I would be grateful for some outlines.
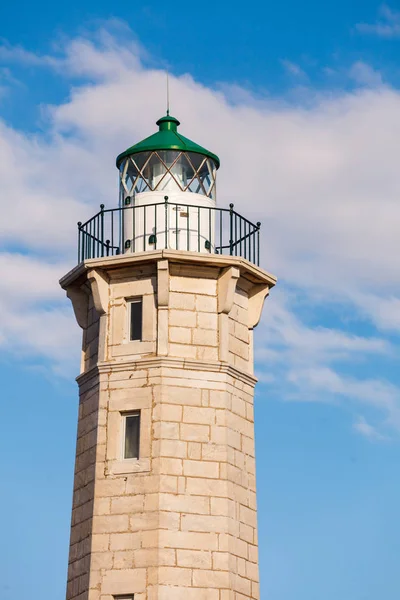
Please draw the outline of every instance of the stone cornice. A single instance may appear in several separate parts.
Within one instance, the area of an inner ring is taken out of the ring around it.
[[[79,385],[83,385],[98,374],[104,374],[127,371],[137,371],[150,368],[164,368],[162,367],[184,370],[219,373],[231,376],[250,386],[254,387],[257,382],[257,378],[225,362],[211,362],[177,358],[164,356],[158,356],[154,357],[146,357],[136,360],[120,362],[112,362],[108,361],[100,363],[88,371],[78,376],[76,380]]]
[[[245,275],[255,283],[264,283],[270,288],[276,284],[277,278],[273,275],[241,257],[235,256],[213,254],[172,250],[156,250],[136,253],[128,253],[120,255],[87,260],[78,265],[63,277],[60,281],[61,287],[65,289],[78,280],[85,280],[87,271],[93,269],[100,269],[108,272],[125,266],[147,263],[155,263],[161,260],[167,260],[173,263],[183,263],[213,267],[225,269],[227,267],[236,267],[240,269],[241,275]]]

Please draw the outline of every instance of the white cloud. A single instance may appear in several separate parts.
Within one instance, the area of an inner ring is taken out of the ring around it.
[[[380,7],[379,12],[380,17],[374,24],[362,23],[357,23],[356,28],[359,32],[363,33],[376,35],[385,38],[394,38],[400,36],[400,12],[392,10],[388,5],[384,4]]]
[[[353,428],[356,432],[370,440],[377,440],[381,441],[387,439],[387,438],[380,433],[377,428],[368,423],[365,418],[362,416],[353,424]]]
[[[351,67],[349,71],[349,75],[357,84],[364,85],[370,87],[378,87],[383,85],[382,75],[376,70],[366,63],[362,61],[356,61]]]
[[[345,397],[340,384],[340,362],[363,360],[374,355],[389,356],[394,348],[379,334],[365,336],[351,332],[351,324],[322,327],[318,315],[327,303],[340,311],[342,305],[351,306],[356,318],[367,319],[383,330],[398,328],[396,312],[400,296],[397,253],[400,216],[398,161],[400,146],[400,93],[382,84],[377,74],[363,62],[353,67],[353,77],[362,87],[350,92],[308,90],[307,105],[290,103],[284,98],[255,97],[248,91],[228,84],[214,89],[197,83],[190,75],[170,78],[173,112],[182,121],[181,132],[221,155],[219,178],[219,205],[234,202],[237,209],[255,221],[262,220],[262,265],[286,281],[314,306],[315,322],[310,324],[293,315],[293,300],[273,291],[265,309],[265,319],[256,339],[266,336],[269,343],[262,343],[258,354],[265,362],[273,360],[299,390],[321,395],[336,382],[338,396]],[[2,181],[1,212],[8,215],[0,224],[3,247],[0,264],[7,272],[1,287],[9,289],[2,300],[7,321],[1,332],[3,348],[22,348],[56,360],[58,367],[80,331],[70,335],[72,313],[58,291],[57,278],[75,264],[76,223],[97,211],[98,205],[117,206],[117,174],[114,163],[117,153],[154,131],[154,122],[164,111],[165,72],[145,66],[142,59],[146,52],[133,39],[123,44],[104,26],[94,40],[83,36],[59,46],[52,56],[38,57],[23,49],[4,46],[0,51],[3,60],[52,69],[55,77],[71,78],[70,97],[62,104],[42,107],[41,131],[28,135],[0,121],[0,177]],[[388,392],[387,383],[374,378],[369,381],[347,380],[346,393],[369,404],[370,385],[384,399]],[[21,275],[21,293],[27,294],[27,312],[21,311],[18,296],[20,286],[17,273]],[[380,408],[393,418],[394,410],[383,403]]]

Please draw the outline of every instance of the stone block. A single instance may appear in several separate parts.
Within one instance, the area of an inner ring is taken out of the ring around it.
[[[110,541],[110,537],[109,534],[93,534],[91,540],[91,551],[94,552],[104,552],[108,550]]]
[[[169,311],[169,322],[170,326],[184,327],[191,328],[195,328],[197,325],[197,313],[193,310],[177,310],[173,309]]]
[[[236,563],[236,558],[232,557],[231,553],[225,552],[212,552],[212,568],[215,570],[224,570],[222,571],[234,570],[234,563]]]
[[[157,403],[153,410],[153,420],[156,421],[178,422],[179,423],[182,419],[183,410],[182,406],[172,405],[174,404]]]
[[[238,574],[236,574],[233,579],[234,585],[234,589],[245,597],[247,598],[251,596],[251,582],[250,580],[243,577]]]
[[[190,587],[192,582],[192,573],[191,569],[176,567],[160,566],[158,570],[158,583],[162,585],[182,586],[186,586]]]
[[[217,281],[214,279],[210,279],[194,277],[188,277],[172,276],[170,279],[170,288],[171,292],[176,292],[196,294],[200,294],[208,296],[215,296],[217,292]]]
[[[177,550],[176,554],[177,556],[177,565],[181,567],[186,567],[200,569],[211,569],[212,566],[211,551],[185,550]]]
[[[200,295],[195,296],[195,305],[196,311],[202,312],[206,312],[217,313],[217,298],[215,297]]]
[[[183,495],[177,495],[161,493],[159,495],[159,506],[160,510],[176,512],[200,514],[210,514],[210,508],[209,499],[203,496]]]
[[[162,549],[155,548],[153,549],[142,549],[134,551],[134,559],[136,567],[148,567],[161,565],[170,566],[176,565],[175,552],[173,549],[160,548]]]
[[[218,534],[211,532],[177,531],[163,530],[159,532],[159,542],[161,547],[194,550],[218,550]]]
[[[143,509],[144,499],[144,495],[133,495],[129,496],[116,497],[111,499],[111,514],[128,514],[136,512],[141,512]]]
[[[195,311],[196,301],[196,295],[189,293],[177,293],[173,291],[169,293],[169,305],[171,309],[181,309],[191,311]]]
[[[179,424],[174,422],[168,422],[160,421],[154,423],[153,427],[154,439],[166,439],[175,440],[179,439],[180,435],[179,430]]]
[[[242,505],[240,505],[239,517],[241,522],[246,524],[255,529],[257,526],[257,515],[256,511]]]
[[[197,315],[197,327],[201,329],[212,330],[216,331],[218,328],[218,316],[216,313],[212,313],[198,312]]]
[[[196,358],[196,349],[194,346],[174,343],[170,343],[169,347],[170,355],[176,357],[193,359]]]
[[[187,441],[204,442],[208,442],[210,438],[210,428],[208,425],[188,424],[182,423],[180,426],[180,439]]]
[[[163,439],[158,441],[159,447],[159,456],[165,457],[184,458],[187,456],[187,444],[185,441],[177,440],[167,440]]]
[[[178,489],[178,478],[177,476],[165,475],[160,475],[159,478],[159,491],[161,492],[172,493],[177,493]]]
[[[193,460],[197,460],[201,459],[201,443],[193,442],[188,442],[188,458]]]
[[[201,477],[215,479],[219,479],[219,463],[215,462],[209,462],[205,463],[201,461],[195,461],[187,459],[183,461],[183,474],[188,477]]]
[[[211,461],[226,462],[228,457],[227,449],[227,445],[219,445],[211,443],[202,443],[202,459],[207,461]]]
[[[205,346],[197,346],[196,351],[196,359],[201,360],[209,362],[215,362],[219,360],[219,352],[217,347]]]
[[[170,342],[181,344],[191,344],[192,330],[185,327],[173,327],[169,326],[169,338]]]
[[[197,477],[188,477],[186,481],[186,490],[188,494],[201,495],[213,497],[222,497],[224,498],[228,496],[228,486],[226,481],[220,480],[211,479],[207,479],[202,476]]]
[[[183,422],[186,423],[198,424],[211,425],[215,424],[216,417],[216,413],[215,409],[207,407],[191,407],[185,406],[183,410]]]
[[[101,588],[102,594],[120,595],[136,593],[145,591],[147,582],[146,579],[146,568],[134,568],[132,569],[126,569],[110,570],[105,572]]]
[[[239,535],[240,539],[249,543],[252,544],[254,543],[254,531],[253,527],[243,523],[239,523]]]
[[[209,329],[203,329],[197,328],[192,331],[192,343],[196,345],[205,346],[214,346],[214,347],[218,346],[218,335],[217,331]]]
[[[129,516],[129,524],[131,532],[142,532],[148,530],[157,529],[159,522],[159,512],[144,512]]]
[[[216,408],[225,409],[230,408],[231,403],[230,400],[230,396],[227,391],[214,390],[210,390],[209,393],[210,402],[210,406]]]
[[[230,573],[227,571],[220,571],[197,569],[193,569],[193,586],[197,587],[218,588],[230,588]]]
[[[141,537],[140,533],[115,533],[110,535],[110,550],[113,551],[128,550],[132,550],[140,548],[141,541]]]
[[[176,385],[172,385],[172,381],[171,384],[165,389],[164,394],[164,399],[166,403],[185,406],[189,405],[194,406],[201,406],[201,390],[194,386],[179,387]],[[175,379],[175,384],[179,382]]]
[[[251,580],[254,581],[258,582],[259,579],[259,575],[258,564],[253,562],[247,561],[246,562],[246,577]]]
[[[203,532],[227,533],[229,526],[228,519],[224,517],[219,516],[197,515],[182,514],[181,523],[181,527],[182,531]]]
[[[161,474],[170,475],[182,475],[183,471],[183,463],[182,459],[170,458],[166,458],[162,457],[160,458],[154,459],[153,464],[154,462],[154,467],[155,471]]]
[[[104,516],[93,516],[93,533],[112,533],[128,531],[129,524],[127,515],[108,515]]]
[[[134,560],[134,553],[133,549],[128,551],[120,551],[114,552],[113,557],[113,569],[129,569],[135,567]]]
[[[157,589],[157,596],[149,597],[149,600],[219,600],[219,593],[218,589],[186,587],[174,586],[173,587],[160,585]]]

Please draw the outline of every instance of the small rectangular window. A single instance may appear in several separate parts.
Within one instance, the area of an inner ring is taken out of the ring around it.
[[[134,600],[134,594],[130,594],[132,595],[115,595],[113,596],[114,600]]]
[[[129,302],[130,306],[130,341],[142,341],[142,331],[143,309],[143,298],[137,298],[133,299]]]
[[[140,437],[140,411],[136,411],[131,413],[123,415],[124,421],[124,454],[123,452],[124,459],[139,459]]]

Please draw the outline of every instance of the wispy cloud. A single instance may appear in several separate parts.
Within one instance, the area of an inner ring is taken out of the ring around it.
[[[265,316],[260,326],[261,330],[257,342],[255,354],[262,381],[277,392],[283,399],[299,402],[313,402],[334,404],[339,406],[343,404],[365,407],[373,411],[373,419],[383,423],[382,427],[400,432],[400,388],[391,382],[377,376],[372,378],[368,366],[365,370],[368,376],[350,376],[352,365],[357,365],[359,371],[360,364],[373,365],[376,357],[385,357],[396,356],[397,350],[384,338],[361,336],[333,327],[329,328],[310,323],[300,319],[298,306],[291,298],[283,298],[281,292],[277,291],[267,304]],[[275,377],[268,382],[263,375],[272,372]]]
[[[369,440],[376,441],[382,441],[387,439],[387,437],[381,434],[376,427],[367,422],[363,416],[360,416],[357,421],[353,425],[353,429],[359,434],[363,436]]]
[[[395,38],[400,36],[400,12],[392,9],[388,5],[384,4],[379,8],[379,17],[375,23],[359,23],[355,26],[357,30],[362,33],[376,35],[383,38]]]
[[[312,309],[301,317],[294,301],[275,289],[265,308],[264,319],[256,335],[259,370],[266,385],[274,386],[284,382],[283,397],[356,403],[371,406],[371,393],[381,401],[374,409],[391,423],[395,421],[397,385],[372,373],[350,377],[346,372],[354,364],[372,365],[375,357],[390,360],[395,351],[384,335],[398,327],[396,298],[400,298],[397,251],[400,216],[398,173],[399,135],[394,126],[400,109],[399,91],[382,85],[376,73],[363,62],[352,70],[364,87],[353,92],[314,93],[311,104],[289,104],[285,98],[256,98],[247,90],[236,89],[233,103],[229,85],[225,89],[202,86],[189,75],[169,78],[183,133],[215,150],[224,159],[219,174],[219,205],[232,202],[251,219],[262,221],[263,265],[288,282]],[[81,333],[73,323],[72,311],[58,289],[57,278],[75,264],[76,222],[92,215],[101,203],[116,207],[117,195],[114,159],[121,150],[149,134],[163,109],[164,71],[146,67],[134,39],[121,47],[119,38],[104,30],[104,34],[67,41],[48,57],[38,57],[20,48],[0,51],[3,60],[38,68],[45,65],[55,77],[71,78],[69,100],[43,109],[42,132],[28,135],[0,121],[0,177],[2,181],[1,210],[9,216],[1,221],[0,267],[4,273],[0,289],[2,315],[0,347],[4,350],[44,357],[59,369]],[[352,330],[351,323],[327,324],[323,312],[328,303],[339,311],[350,305],[353,319],[369,319],[372,333],[364,335]],[[28,295],[24,312],[18,299]],[[296,65],[286,65],[296,76]],[[142,119],[128,118],[139,113]]]
[[[383,81],[382,76],[380,72],[376,70],[366,63],[362,61],[357,61],[349,68],[349,74],[350,78],[354,80],[357,84],[374,88],[378,87],[383,85]]]
[[[281,63],[287,73],[293,76],[301,78],[307,78],[307,74],[306,73],[298,64],[286,59],[281,59]]]

